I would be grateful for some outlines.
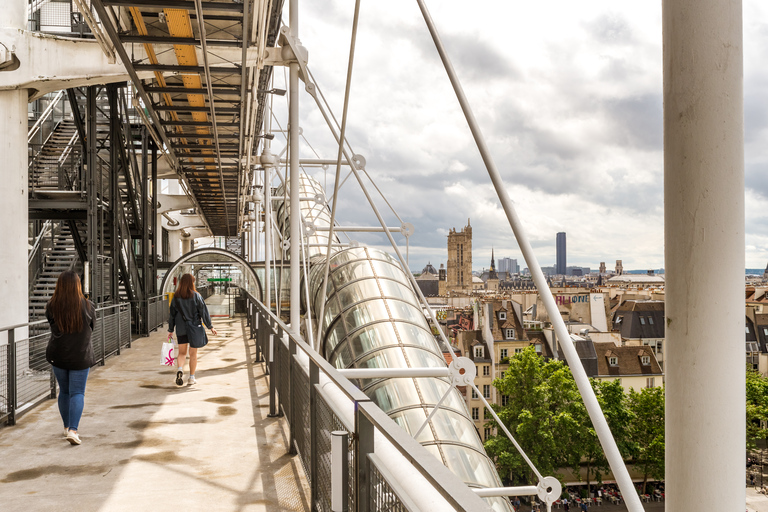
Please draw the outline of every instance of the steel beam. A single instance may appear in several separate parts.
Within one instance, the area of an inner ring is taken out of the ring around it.
[[[200,46],[200,39],[182,37],[160,36],[122,35],[119,37],[123,43],[161,44],[170,45],[179,44]],[[210,40],[206,43],[211,47],[229,47],[240,48],[243,44],[238,40]]]
[[[137,71],[173,72],[182,73],[205,73],[205,68],[202,66],[189,66],[162,64],[133,64],[133,68]],[[242,70],[238,67],[211,67],[208,71],[212,74],[228,74],[239,75]]]
[[[160,9],[166,8],[183,9],[191,11],[195,11],[195,2],[187,0],[102,0],[102,4],[106,6],[133,7],[155,8]],[[243,3],[206,2],[202,2],[202,9],[220,12],[230,12],[243,13]]]

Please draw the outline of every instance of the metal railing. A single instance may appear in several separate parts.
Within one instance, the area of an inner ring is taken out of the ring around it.
[[[132,305],[134,317],[133,322],[136,332],[146,336],[163,325],[166,321],[169,315],[169,309],[168,294],[151,297],[147,299],[130,301]]]
[[[48,399],[56,397],[56,383],[50,364],[46,361],[45,354],[50,336],[50,328],[48,322],[46,320],[0,328],[0,422],[13,426],[21,415]],[[131,309],[128,303],[97,308],[91,340],[96,363],[103,366],[107,358],[120,354],[121,350],[131,345]]]
[[[255,339],[257,361],[264,361],[269,379],[269,416],[283,416],[290,424],[289,453],[298,454],[310,485],[312,509],[321,511],[342,510],[384,510],[401,511],[422,509],[418,502],[426,493],[443,503],[443,509],[482,511],[490,510],[489,506],[436,458],[391,419],[368,397],[301,339],[292,335],[286,325],[253,296],[247,294],[247,312],[251,338]],[[342,508],[332,507],[333,484],[331,457],[331,437],[340,431],[349,433],[348,470]]]

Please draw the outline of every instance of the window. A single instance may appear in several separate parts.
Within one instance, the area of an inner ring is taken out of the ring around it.
[[[657,353],[660,353],[662,350],[662,341],[657,341],[656,348]]]
[[[647,388],[651,388],[655,386],[655,379],[654,377],[650,377],[646,379],[646,386]]]
[[[641,364],[644,365],[651,365],[650,356],[644,355],[645,356],[641,356]]]
[[[484,439],[487,440],[491,437],[491,429],[489,428],[485,428],[484,431]]]
[[[475,407],[473,407],[472,410],[472,419],[476,421],[479,420],[479,408]]]
[[[483,385],[483,396],[487,399],[491,397],[490,386],[491,385],[485,384],[487,385]]]
[[[515,349],[515,354],[519,354],[523,352],[523,348],[515,348],[514,351]]]
[[[484,415],[483,415],[486,420],[491,418],[491,415],[488,409],[486,407],[484,410]]]
[[[505,339],[514,339],[515,337],[515,330],[511,328],[507,328],[509,329],[505,329]]]
[[[643,317],[639,317],[641,325],[645,325],[645,318]]]
[[[506,395],[502,395],[501,400],[501,405],[503,406],[507,406],[509,399],[510,398]]]
[[[505,349],[500,349],[500,358],[503,359],[508,357],[508,349],[504,348]]]
[[[648,317],[648,321],[650,325],[653,325],[654,324],[653,319],[652,317]]]
[[[503,379],[505,375],[506,372],[505,371],[501,371],[500,376],[501,379]]]
[[[768,336],[768,328],[765,328],[764,326],[763,331],[765,336]]]
[[[622,322],[623,318],[623,316],[618,316],[616,319],[616,323],[619,324]]]
[[[472,395],[471,393],[472,399],[479,399],[479,397],[476,392],[474,388],[472,388]]]
[[[502,311],[498,312],[499,320],[504,321],[506,320],[507,316],[506,317],[506,312]]]
[[[482,375],[485,376],[489,376],[490,374],[490,365],[483,365]]]
[[[745,333],[747,334],[751,333],[750,332],[748,324],[746,327],[745,325]]]
[[[609,365],[612,366],[618,366],[618,358],[615,356],[610,356],[609,359]]]
[[[475,346],[474,349],[474,354],[475,358],[483,358],[484,356],[484,351],[482,346]]]

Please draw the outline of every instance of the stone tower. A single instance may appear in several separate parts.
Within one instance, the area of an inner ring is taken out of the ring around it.
[[[623,267],[622,260],[616,260],[616,262],[615,273],[618,275],[622,275],[623,273]]]
[[[456,292],[471,293],[472,287],[472,229],[468,218],[468,225],[459,232],[454,228],[451,229],[448,236],[448,252],[446,290],[447,293]]]

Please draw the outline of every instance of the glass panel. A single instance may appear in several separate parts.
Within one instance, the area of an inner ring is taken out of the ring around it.
[[[348,285],[341,289],[337,293],[339,299],[345,308],[363,300],[375,297],[380,297],[381,293],[376,279],[370,279],[356,282]]]
[[[459,446],[443,444],[441,448],[447,459],[447,467],[453,471],[456,475],[466,483],[475,483],[483,486],[494,487],[499,485],[498,477],[488,458],[468,448]]]
[[[418,430],[426,419],[426,413],[420,408],[416,409],[411,409],[399,412],[391,416],[394,421],[405,430],[412,435]],[[429,427],[425,427],[416,439],[417,442],[423,443],[433,441],[434,437],[432,431]]]
[[[432,334],[423,327],[419,327],[415,325],[399,322],[395,322],[395,326],[404,344],[420,345],[436,354],[441,354],[437,342]]]
[[[425,329],[429,329],[424,315],[421,309],[414,306],[414,305],[397,300],[389,299],[387,303],[393,319],[400,319],[410,321],[418,325],[422,325]]]
[[[385,412],[409,406],[420,406],[420,401],[418,392],[412,378],[391,378],[379,383],[372,389],[366,390],[366,394]],[[427,418],[422,412],[422,421]]]
[[[351,357],[355,358],[359,357],[372,350],[389,345],[398,345],[398,341],[393,327],[390,322],[384,322],[371,325],[351,337],[352,338],[344,343],[349,349]]]
[[[351,332],[357,328],[376,320],[381,320],[389,318],[385,303],[379,298],[356,305],[342,314],[342,317],[347,327],[347,331]]]
[[[453,440],[477,447],[477,449],[482,450],[482,444],[477,434],[473,423],[467,418],[455,412],[441,409],[433,416],[431,422],[438,439]]]
[[[346,283],[366,277],[374,277],[374,275],[369,262],[365,260],[361,261],[356,261],[335,269],[332,274],[333,280],[337,287],[340,288]]]
[[[394,281],[387,279],[380,279],[379,282],[384,296],[401,298],[404,300],[413,304],[418,304],[418,300],[410,287],[405,285],[398,281]]]
[[[396,266],[379,260],[372,260],[371,264],[372,264],[378,276],[385,276],[398,281],[402,282],[407,285],[408,283],[407,279],[399,265]]]
[[[422,394],[424,404],[437,404],[442,397],[446,390],[453,387],[448,382],[438,378],[417,378],[416,381]],[[459,412],[464,412],[466,415],[466,406],[464,401],[458,391],[452,390],[441,404],[441,408],[445,407],[454,409]]]

